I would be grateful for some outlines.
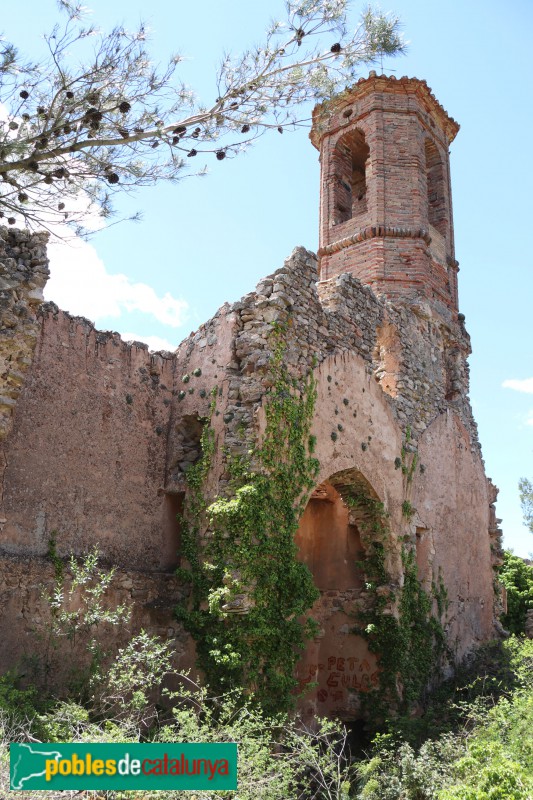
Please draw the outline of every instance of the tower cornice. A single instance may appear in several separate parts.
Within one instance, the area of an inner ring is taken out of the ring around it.
[[[438,129],[444,133],[448,145],[453,141],[459,130],[460,126],[447,112],[438,101],[425,80],[404,76],[398,79],[394,76],[378,75],[372,70],[367,78],[360,78],[355,84],[332,98],[316,106],[312,116],[313,122],[310,134],[311,143],[319,150],[322,137],[327,130],[330,134],[333,128],[340,127],[350,118],[351,114],[343,118],[343,114],[351,109],[356,104],[372,94],[384,96],[391,95],[403,95],[416,97],[420,104]],[[337,124],[333,118],[339,116]]]

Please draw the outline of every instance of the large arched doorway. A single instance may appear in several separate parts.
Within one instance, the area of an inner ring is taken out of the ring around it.
[[[360,538],[364,522],[350,503],[350,497],[361,496],[362,491],[375,499],[375,495],[360,473],[349,471],[337,474],[318,486],[312,494],[302,517],[296,537],[300,558],[311,570],[320,595],[311,612],[319,628],[317,637],[309,643],[298,665],[297,675],[301,697],[299,704],[302,715],[309,718],[315,715],[337,717],[349,722],[361,718],[361,697],[378,683],[378,667],[376,655],[369,651],[367,641],[354,631],[360,623],[357,615],[365,605],[366,592],[362,565],[365,555],[365,545]]]

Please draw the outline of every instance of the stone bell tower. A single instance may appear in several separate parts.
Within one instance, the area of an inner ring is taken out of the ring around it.
[[[351,273],[376,291],[392,299],[400,297],[422,297],[445,316],[457,319],[457,263],[455,259],[448,147],[460,128],[437,101],[425,81],[406,77],[398,79],[371,72],[367,79],[362,79],[330,102],[319,106],[314,110],[311,140],[320,153],[321,171],[320,236],[320,279],[326,280],[342,273]]]

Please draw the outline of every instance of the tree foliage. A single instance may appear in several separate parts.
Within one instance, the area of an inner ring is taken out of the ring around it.
[[[325,97],[355,78],[357,66],[404,50],[397,17],[366,10],[355,32],[347,33],[347,0],[287,0],[285,21],[272,23],[262,44],[236,57],[224,56],[217,75],[217,95],[203,105],[179,78],[180,56],[175,56],[161,69],[154,66],[147,51],[145,26],[132,33],[119,26],[106,34],[84,23],[82,6],[70,0],[58,0],[64,19],[45,38],[49,55],[39,62],[25,60],[11,43],[0,40],[0,213],[10,225],[23,222],[30,227],[51,227],[64,222],[79,231],[89,208],[97,209],[104,218],[112,214],[114,194],[163,179],[176,180],[183,176],[195,155],[210,154],[219,161],[235,155],[269,129],[281,132],[299,125],[309,113],[305,102]]]
[[[523,634],[525,630],[526,613],[529,609],[533,609],[533,567],[523,559],[507,551],[504,555],[504,563],[500,572],[500,579],[506,588],[507,594],[507,612],[502,618],[503,625],[514,634]]]
[[[533,532],[533,484],[527,478],[522,478],[519,482],[520,499],[525,523],[532,534]]]

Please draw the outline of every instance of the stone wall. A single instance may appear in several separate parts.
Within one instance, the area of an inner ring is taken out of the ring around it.
[[[48,678],[56,688],[62,684],[59,675],[62,669],[70,670],[78,660],[80,670],[85,654],[82,649],[83,640],[76,643],[65,641],[61,648],[51,653],[48,642],[48,635],[50,628],[50,608],[42,596],[46,592],[52,595],[55,582],[55,567],[48,559],[31,556],[8,556],[4,554],[0,559],[0,599],[1,609],[0,624],[2,639],[0,670],[15,669],[30,678],[33,671],[40,672],[47,666],[54,672]],[[131,634],[145,629],[175,643],[176,661],[187,649],[187,641],[173,618],[172,609],[182,596],[174,575],[145,572],[134,572],[118,569],[104,598],[110,608],[123,606],[132,613],[128,625],[100,624],[97,634],[104,650],[113,652],[126,644]],[[65,582],[68,588],[70,578],[69,566],[65,564]],[[77,610],[75,605],[68,610]]]
[[[49,274],[46,250],[47,234],[31,235],[27,232],[0,227],[0,441],[4,440],[11,428],[12,417],[24,378],[24,374],[31,362],[39,331],[37,310],[43,299],[43,289]]]
[[[104,557],[111,562],[140,568],[163,569],[175,565],[175,555],[168,552],[165,540],[163,483],[174,364],[171,354],[150,354],[144,344],[125,344],[117,334],[99,333],[89,321],[69,315],[46,303],[40,311],[40,335],[18,407],[11,436],[5,451],[6,464],[3,485],[3,549],[11,553],[45,555],[51,531],[57,531],[57,547],[60,555],[83,551],[98,543]]]
[[[302,374],[331,355],[346,352],[355,353],[363,359],[365,371],[379,383],[386,402],[403,430],[410,426],[414,448],[420,435],[437,415],[452,408],[458,413],[469,432],[472,447],[479,452],[479,443],[468,397],[469,377],[467,358],[470,352],[470,340],[461,314],[458,322],[442,319],[429,303],[421,300],[392,303],[377,296],[352,275],[346,274],[318,283],[317,259],[313,253],[298,247],[279,271],[261,280],[255,290],[236,303],[222,307],[215,317],[182,343],[175,354],[177,363],[173,418],[198,411],[201,416],[207,413],[210,392],[217,381],[221,389],[220,409],[226,419],[223,428],[226,445],[238,451],[246,445],[236,431],[252,426],[250,441],[254,439],[253,422],[268,384],[268,366],[271,356],[270,341],[273,323],[288,324],[286,361],[296,373]],[[202,370],[202,376],[183,385],[182,376],[193,376],[196,369]],[[198,390],[203,390],[204,398],[199,398]]]
[[[317,283],[317,263],[314,254],[298,248],[279,271],[261,281],[255,290],[236,303],[223,307],[216,316],[178,348],[173,417],[207,416],[212,389],[218,386],[217,413],[214,419],[218,453],[242,454],[252,450],[262,427],[263,407],[269,386],[272,324],[286,325],[286,360],[296,375],[314,369],[318,393],[314,429],[321,468],[319,483],[343,471],[354,470],[366,479],[388,511],[394,544],[389,554],[389,569],[401,585],[401,541],[406,535],[422,553],[418,563],[430,580],[442,573],[451,598],[445,628],[458,658],[477,643],[492,637],[499,608],[494,606],[493,569],[500,561],[500,532],[494,513],[495,489],[485,478],[477,433],[468,397],[470,341],[461,314],[455,323],[422,300],[392,303],[377,296],[350,274]],[[418,449],[424,472],[416,471],[411,498],[419,514],[408,524],[400,511],[407,493],[397,462],[404,444],[411,453]],[[219,459],[211,492],[224,491],[227,476]],[[167,486],[174,485],[169,474]],[[199,404],[199,389],[204,396]]]
[[[42,304],[42,290],[47,278],[46,235],[1,228],[0,233],[0,631],[0,670],[30,662],[44,646],[40,626],[48,612],[42,591],[53,589],[54,571],[47,552],[54,536],[58,555],[66,562],[70,553],[81,555],[97,545],[104,563],[119,565],[108,603],[125,602],[133,607],[131,631],[146,628],[177,640],[176,653],[183,652],[172,610],[183,595],[172,573],[177,561],[177,521],[163,489],[166,447],[174,364],[171,354],[149,354],[146,344],[125,344],[117,334],[98,332],[88,320],[66,314],[50,303]],[[126,631],[108,630],[104,645],[124,643]]]
[[[287,344],[285,359],[294,376],[314,371],[318,396],[313,426],[321,468],[317,483],[341,488],[350,480],[363,482],[386,509],[391,533],[386,565],[398,587],[403,583],[402,548],[406,541],[417,551],[420,573],[428,582],[442,575],[451,605],[443,624],[457,658],[495,633],[493,566],[497,565],[500,533],[494,513],[495,488],[486,480],[468,395],[469,340],[462,316],[455,321],[421,298],[391,303],[349,274],[319,282],[315,255],[299,247],[278,271],[260,281],[256,289],[232,305],[226,304],[172,353],[150,354],[144,345],[123,343],[117,334],[97,332],[90,323],[45,304],[33,319],[35,346],[19,389],[12,430],[3,443],[4,470],[0,541],[2,585],[9,600],[3,604],[0,632],[12,643],[4,651],[2,669],[14,662],[17,640],[27,641],[32,617],[40,614],[37,587],[52,577],[46,553],[53,534],[61,557],[98,545],[106,561],[118,564],[135,607],[152,628],[163,631],[165,624],[178,639],[183,665],[192,664],[192,648],[181,630],[167,620],[162,625],[150,619],[150,605],[183,602],[183,590],[168,576],[180,559],[177,517],[186,491],[185,471],[198,458],[200,434],[214,396],[217,401],[212,419],[216,448],[208,489],[212,496],[227,490],[227,458],[254,450],[264,428],[264,407],[268,400],[273,323],[282,327]],[[354,658],[355,639],[334,610],[348,590],[344,584],[334,590],[326,580],[316,611],[317,618],[333,620],[333,634],[313,643],[302,664],[309,666],[322,650],[330,658]],[[357,711],[338,695],[325,697],[322,708],[315,692],[306,709],[351,715]],[[322,543],[314,557],[331,576],[341,550],[327,547],[327,537],[311,536]],[[409,488],[399,466],[403,450],[419,453],[424,470],[418,469]],[[11,263],[12,295],[33,291]],[[407,519],[401,507],[408,498],[417,512]],[[10,334],[12,341],[25,334],[22,321]]]

